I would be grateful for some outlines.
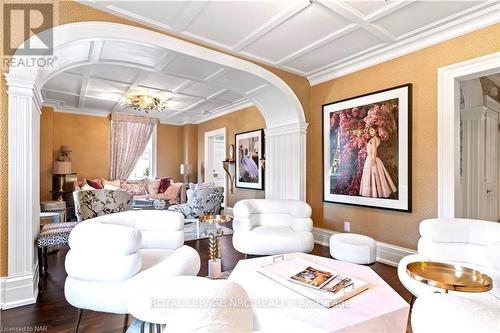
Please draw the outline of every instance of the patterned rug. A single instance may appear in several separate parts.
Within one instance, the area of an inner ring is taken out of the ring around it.
[[[185,241],[208,238],[208,233],[213,230],[213,225],[206,223],[200,223],[200,234],[198,238],[197,235],[197,223],[195,222],[186,222],[185,226],[184,227],[184,231]],[[233,231],[227,227],[219,226],[220,229],[222,229],[223,235],[229,235],[233,234]]]

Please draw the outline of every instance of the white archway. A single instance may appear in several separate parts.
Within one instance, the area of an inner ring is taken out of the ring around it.
[[[287,84],[271,72],[251,62],[149,30],[121,24],[102,22],[82,22],[59,26],[52,29],[55,54],[76,43],[97,39],[114,40],[121,40],[163,48],[222,65],[245,72],[258,77],[270,85],[271,89],[257,92],[253,95],[247,96],[261,111],[266,122],[266,197],[273,198],[305,199],[306,159],[306,133],[307,125],[302,107],[296,96]],[[8,88],[9,157],[8,250],[8,277],[5,283],[4,303],[3,308],[9,308],[35,302],[38,291],[37,286],[38,281],[34,240],[39,229],[39,190],[40,112],[43,101],[40,90],[47,80],[63,70],[83,65],[92,59],[73,58],[66,55],[59,59],[59,68],[12,67],[6,76]],[[16,55],[12,61],[22,58]]]

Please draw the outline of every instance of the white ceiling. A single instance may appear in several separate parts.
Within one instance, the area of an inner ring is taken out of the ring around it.
[[[65,70],[48,80],[42,89],[44,103],[55,107],[57,111],[89,115],[105,116],[113,112],[124,112],[137,114],[137,111],[121,109],[119,102],[123,95],[140,94],[148,94],[168,97],[167,110],[159,113],[150,111],[150,116],[159,118],[161,122],[174,124],[197,123],[252,105],[248,98],[253,94],[260,92],[268,87],[264,80],[244,72],[161,48],[122,41],[108,40],[95,40],[68,46],[64,51],[70,59],[80,58],[91,63]],[[59,55],[62,60],[66,57]]]
[[[94,1],[81,1],[91,6],[161,29],[165,31],[305,76],[314,84],[375,64],[485,26],[500,21],[500,4],[497,0],[483,1],[337,1],[315,0],[257,1]]]

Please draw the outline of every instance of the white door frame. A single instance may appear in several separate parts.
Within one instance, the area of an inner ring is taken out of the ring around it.
[[[227,132],[225,127],[210,131],[204,133],[204,163],[205,167],[203,171],[204,171],[204,178],[206,182],[207,176],[207,170],[208,150],[208,144],[209,138],[218,135],[223,135],[224,137],[224,146],[227,150],[226,146],[227,138]],[[224,171],[224,207],[227,207],[227,175]],[[220,161],[221,163],[222,165],[222,161]]]
[[[438,218],[452,218],[456,216],[455,212],[459,199],[457,193],[460,189],[460,181],[459,177],[460,163],[460,82],[463,81],[495,73],[500,67],[500,52],[499,52],[443,67],[438,69]]]

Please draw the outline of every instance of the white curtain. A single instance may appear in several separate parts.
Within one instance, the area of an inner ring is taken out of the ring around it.
[[[150,118],[146,117],[113,113],[111,116],[111,156],[110,179],[127,179],[133,170],[137,162],[143,153],[150,139],[154,129],[158,123],[157,119]]]

